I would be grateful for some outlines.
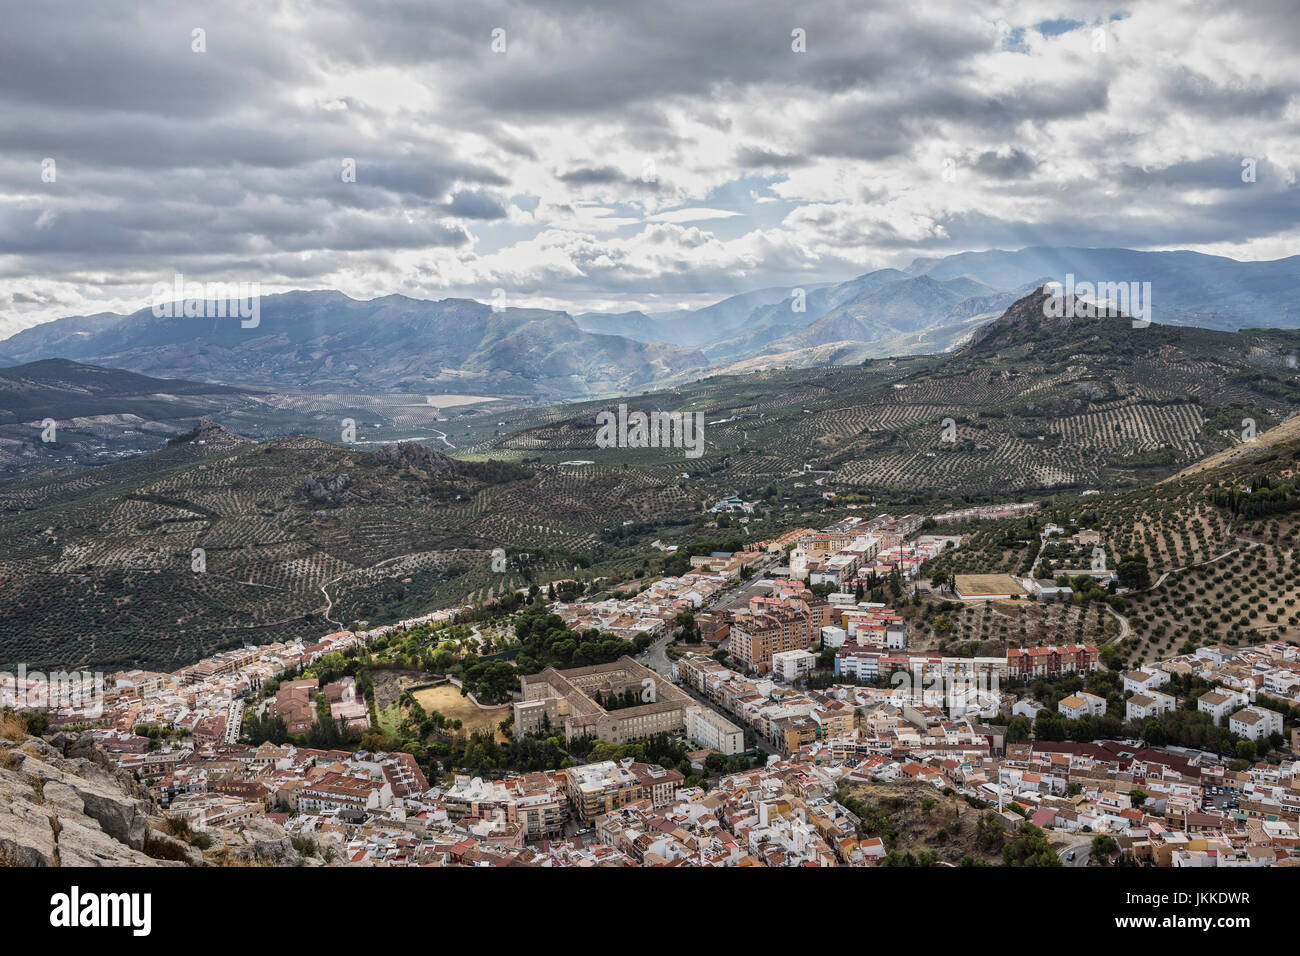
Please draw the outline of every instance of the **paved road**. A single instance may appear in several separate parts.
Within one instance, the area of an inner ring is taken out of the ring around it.
[[[1082,867],[1087,865],[1091,850],[1091,839],[1061,847],[1057,852],[1063,866],[1070,867]],[[1073,850],[1076,857],[1071,861],[1065,858]]]
[[[1108,643],[1117,644],[1123,641],[1129,636],[1130,630],[1130,626],[1127,618],[1113,609],[1108,605],[1103,605],[1108,613],[1120,622],[1120,630],[1117,636]]]
[[[703,706],[707,707],[713,711],[754,736],[757,748],[768,755],[777,755],[778,751],[769,743],[754,733],[753,729],[739,722],[736,716],[728,713],[700,694],[692,687],[685,684],[677,684],[678,689],[682,690]]]
[[[672,663],[666,656],[666,647],[670,640],[670,634],[666,634],[656,640],[643,652],[644,656],[640,658],[640,662],[647,667],[666,677],[670,676]]]
[[[738,582],[736,586],[721,593],[708,607],[701,609],[715,613],[721,614],[733,607],[746,605],[752,593],[761,590],[758,586],[760,581],[768,578],[769,570],[782,564],[784,555],[757,569],[750,579]]]
[[[243,704],[242,699],[236,698],[231,700],[228,708],[225,738],[226,743],[231,744],[237,743],[241,729]]]
[[[756,588],[758,581],[766,577],[770,569],[781,564],[784,554],[757,570],[752,578],[738,582],[735,586],[723,592],[712,602],[700,610],[720,614],[733,605],[747,603],[751,592]],[[643,665],[666,677],[671,677],[672,665],[666,654],[666,647],[672,636],[671,631],[653,642],[638,659]],[[688,686],[678,683],[678,688],[687,693],[700,704],[708,708],[741,727],[734,716],[726,712]],[[757,748],[768,754],[777,754],[776,750],[765,741],[757,738]]]

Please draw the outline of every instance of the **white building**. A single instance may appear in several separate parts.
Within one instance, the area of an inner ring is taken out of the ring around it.
[[[1077,720],[1085,716],[1101,716],[1105,714],[1107,707],[1107,701],[1102,697],[1086,692],[1079,692],[1062,699],[1058,704],[1058,711],[1069,719]]]
[[[1151,691],[1165,685],[1171,680],[1171,676],[1167,671],[1156,670],[1151,672],[1143,671],[1128,671],[1123,676],[1123,687],[1125,693],[1143,693]]]
[[[1012,707],[1011,712],[1013,716],[1023,716],[1031,720],[1035,720],[1039,712],[1045,708],[1037,702],[1029,699],[1023,699],[1017,701]]]
[[[1259,740],[1273,734],[1282,732],[1283,722],[1281,714],[1258,706],[1249,706],[1231,715],[1229,721],[1229,730],[1233,733],[1251,740]]]
[[[1126,703],[1126,720],[1142,720],[1174,710],[1176,706],[1176,701],[1174,697],[1155,690],[1151,690],[1144,694],[1137,694],[1129,698]]]
[[[745,750],[743,730],[709,708],[699,707],[690,707],[685,714],[685,735],[703,748],[710,748],[728,756],[738,754]]]
[[[788,683],[802,678],[812,671],[817,661],[817,656],[811,652],[803,649],[789,650],[772,654],[772,670],[777,679]]]
[[[822,647],[835,649],[841,647],[845,642],[847,638],[847,634],[844,629],[833,625],[829,625],[821,627],[821,633]]]
[[[1070,601],[1074,595],[1071,586],[1057,585],[1053,579],[1030,579],[1028,583],[1029,590],[1041,600],[1048,601]]]
[[[1224,721],[1232,712],[1246,703],[1245,697],[1240,693],[1222,688],[1218,688],[1202,695],[1198,700],[1198,711],[1211,715],[1215,725],[1222,725]]]

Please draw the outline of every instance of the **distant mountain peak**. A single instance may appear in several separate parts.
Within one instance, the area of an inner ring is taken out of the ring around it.
[[[205,445],[223,449],[249,443],[251,439],[238,435],[217,422],[207,419],[199,419],[190,431],[177,436],[168,441],[168,446],[185,445]]]
[[[1076,315],[1082,307],[1092,304],[1072,296],[1057,296],[1044,285],[1034,290],[1015,302],[997,319],[975,330],[963,350],[1024,344],[1034,335],[1064,329],[1077,321]],[[1103,317],[1103,321],[1126,323],[1131,321],[1128,316],[1117,314]]]

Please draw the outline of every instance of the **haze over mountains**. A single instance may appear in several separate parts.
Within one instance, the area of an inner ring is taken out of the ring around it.
[[[1300,328],[1300,256],[1268,262],[1246,262],[1189,252],[1032,247],[1015,251],[986,251],[916,261],[905,270],[881,269],[842,282],[796,289],[767,288],[730,297],[702,309],[660,313],[580,314],[489,306],[467,299],[420,300],[394,295],[362,302],[335,291],[293,292],[262,297],[260,324],[244,329],[236,319],[156,318],[148,307],[130,315],[72,316],[29,328],[0,343],[0,361],[12,365],[57,357],[161,376],[285,390],[455,392],[531,401],[571,399],[623,393],[718,372],[741,372],[764,366],[846,364],[872,357],[949,351],[1033,288],[1072,272],[1080,281],[1151,282],[1154,321],[1226,330],[1253,327]]]
[[[1300,347],[1298,330],[1228,332],[1157,325],[1136,329],[1124,317],[1047,318],[1040,290],[1021,298],[957,352],[823,368],[776,370],[745,377],[718,376],[634,399],[639,408],[698,409],[708,422],[703,458],[687,460],[680,449],[601,448],[592,414],[607,402],[525,407],[455,420],[456,460],[414,442],[366,449],[299,435],[257,442],[206,421],[155,451],[102,467],[1,486],[0,660],[54,661],[74,647],[78,660],[162,667],[266,634],[304,636],[354,620],[398,617],[435,601],[453,602],[491,585],[490,549],[527,552],[557,575],[585,561],[627,574],[655,539],[678,541],[702,509],[731,493],[762,502],[776,523],[822,505],[827,492],[843,503],[918,505],[1144,486],[1224,449],[1240,448],[1245,419],[1265,434],[1300,411],[1300,373],[1291,359]],[[95,386],[92,401],[187,385],[52,362],[20,373],[65,403]],[[205,550],[207,574],[191,572],[193,548]],[[756,514],[746,532],[761,540],[767,518]]]
[[[1030,247],[1019,250],[963,253],[938,259],[917,259],[905,270],[883,268],[840,283],[807,288],[803,312],[796,311],[793,294],[757,307],[743,321],[719,327],[713,340],[702,347],[714,366],[770,355],[776,364],[808,365],[821,363],[799,352],[835,344],[858,343],[862,348],[842,350],[839,360],[950,350],[970,335],[973,327],[995,317],[1032,289],[1074,273],[1079,281],[1150,282],[1153,290],[1153,317],[1156,322],[1229,330],[1253,327],[1300,328],[1300,256],[1268,262],[1248,262],[1184,251],[1164,252],[1060,247]],[[675,336],[679,328],[695,330],[700,323],[685,323],[675,314],[647,316],[635,324],[624,319],[619,335],[688,344]],[[582,327],[597,329],[614,317],[589,314],[576,317]]]

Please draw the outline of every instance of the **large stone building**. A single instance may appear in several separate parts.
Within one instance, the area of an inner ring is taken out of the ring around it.
[[[522,699],[514,704],[513,732],[517,736],[549,730],[563,730],[567,741],[587,735],[617,745],[647,738],[657,733],[680,734],[685,732],[685,711],[694,704],[691,698],[667,680],[626,655],[614,662],[561,671],[551,668],[521,678]],[[630,699],[642,702],[628,706],[622,703]],[[617,700],[621,706],[606,708]]]

